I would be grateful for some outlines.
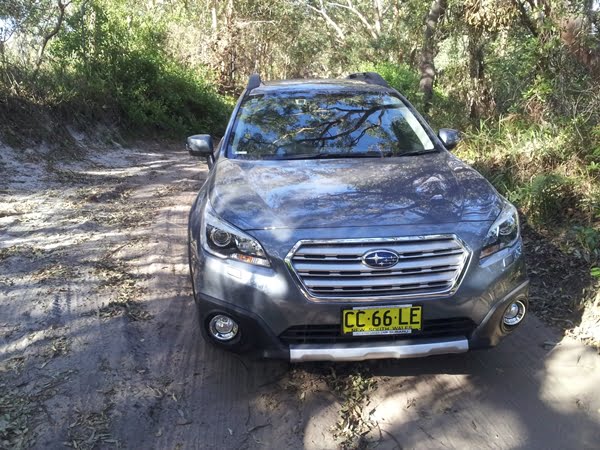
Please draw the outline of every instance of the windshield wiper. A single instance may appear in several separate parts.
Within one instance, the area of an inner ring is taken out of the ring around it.
[[[429,149],[431,150],[426,150],[412,151],[403,153],[399,153],[394,156],[412,156],[424,154],[433,153],[437,151],[434,149]]]
[[[280,157],[268,158],[269,159],[295,160],[304,159],[326,159],[349,158],[379,158],[383,157],[392,156],[391,152],[384,153],[376,152],[361,152],[332,153],[325,152],[321,153],[309,153],[305,154],[285,155],[281,155]]]
[[[353,158],[376,158],[393,157],[412,156],[436,152],[435,148],[428,150],[410,151],[405,153],[399,152],[394,152],[390,151],[386,152],[351,152],[337,153],[333,152],[309,153],[282,155],[268,155],[262,159],[286,160],[319,159],[330,159]]]

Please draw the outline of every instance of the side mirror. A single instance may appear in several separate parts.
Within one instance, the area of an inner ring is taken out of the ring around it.
[[[438,136],[446,148],[450,150],[457,146],[457,145],[462,139],[461,133],[457,130],[445,128],[441,128],[438,132]]]
[[[203,134],[198,135],[194,135],[187,138],[187,143],[186,147],[189,152],[190,156],[205,157],[212,157],[214,149],[212,137],[209,135]]]

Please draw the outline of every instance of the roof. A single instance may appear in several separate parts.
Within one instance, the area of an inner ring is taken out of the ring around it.
[[[251,90],[250,95],[258,95],[270,93],[285,92],[316,92],[339,91],[350,91],[391,92],[392,89],[379,85],[370,83],[362,80],[342,79],[292,79],[289,80],[265,81],[257,87]]]

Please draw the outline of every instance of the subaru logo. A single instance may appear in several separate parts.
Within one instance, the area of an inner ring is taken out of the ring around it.
[[[398,263],[399,259],[399,255],[391,250],[377,250],[371,251],[363,255],[362,260],[363,264],[375,268],[388,268],[392,267]]]

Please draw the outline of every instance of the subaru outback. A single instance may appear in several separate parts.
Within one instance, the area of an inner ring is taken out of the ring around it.
[[[186,141],[190,154],[206,158],[210,171],[193,205],[189,218],[189,259],[193,291],[204,339],[225,349],[265,358],[283,358],[293,361],[350,361],[383,358],[407,358],[461,352],[494,346],[522,322],[528,307],[528,287],[517,210],[490,185],[479,173],[449,152],[460,142],[460,132],[442,128],[436,134],[412,105],[377,73],[355,73],[344,79],[292,80],[265,82],[253,74],[237,103],[223,137],[216,147],[210,135],[193,135]]]

